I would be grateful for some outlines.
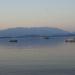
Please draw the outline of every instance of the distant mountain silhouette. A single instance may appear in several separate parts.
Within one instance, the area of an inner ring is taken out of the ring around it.
[[[31,28],[11,28],[4,30],[0,30],[0,37],[15,37],[20,36],[33,35],[45,36],[49,36],[60,35],[67,35],[71,33],[68,32],[57,28],[53,28],[41,27],[36,28],[38,27],[35,28],[35,27]]]

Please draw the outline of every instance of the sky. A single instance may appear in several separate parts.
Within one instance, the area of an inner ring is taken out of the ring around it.
[[[70,31],[75,31],[75,0],[0,0],[0,29],[10,28],[15,27],[55,27]]]

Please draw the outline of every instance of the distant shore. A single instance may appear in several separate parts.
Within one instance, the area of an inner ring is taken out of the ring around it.
[[[41,36],[43,35],[29,35],[21,36],[17,36],[9,37],[11,36],[5,37],[0,37],[1,38],[24,38],[28,37],[35,38],[48,37],[71,37],[75,36],[74,34],[70,34],[72,35],[55,35],[49,36],[45,35]]]

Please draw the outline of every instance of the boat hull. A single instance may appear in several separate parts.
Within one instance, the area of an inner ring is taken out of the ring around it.
[[[17,44],[18,40],[9,40],[9,42],[16,42]]]
[[[75,40],[65,40],[65,42],[75,42]]]

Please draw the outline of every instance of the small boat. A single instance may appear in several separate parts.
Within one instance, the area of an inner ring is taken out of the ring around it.
[[[73,39],[68,39],[64,41],[66,42],[75,42],[75,38]]]
[[[17,44],[18,40],[9,40],[9,42],[16,42]]]
[[[44,39],[49,39],[49,37],[44,37]]]
[[[49,39],[50,38],[46,36],[43,36],[39,38],[45,39]]]

